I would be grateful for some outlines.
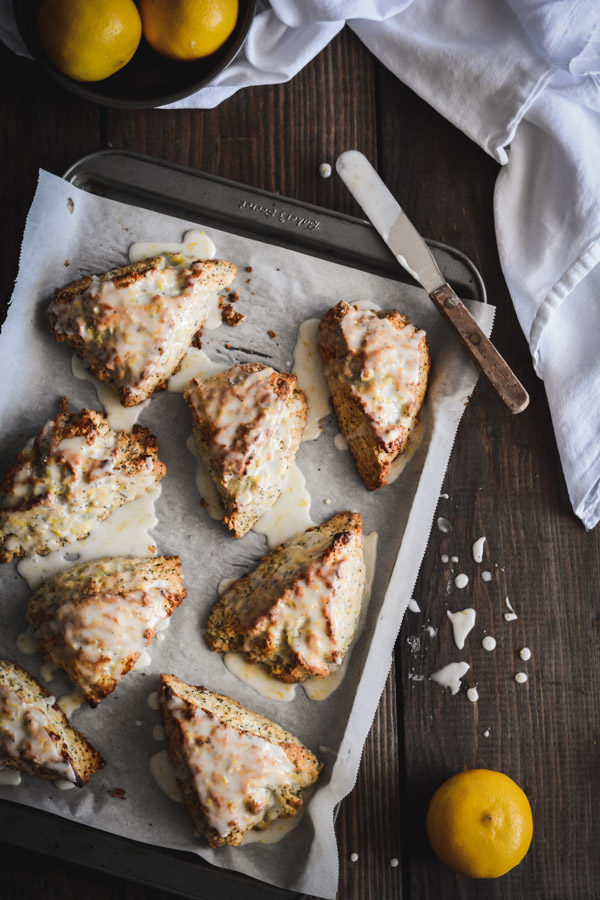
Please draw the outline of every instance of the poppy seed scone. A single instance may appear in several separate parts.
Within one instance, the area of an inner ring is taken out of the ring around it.
[[[186,385],[184,396],[192,412],[195,439],[199,454],[215,483],[225,510],[224,522],[236,537],[242,537],[278,499],[285,485],[290,467],[295,458],[307,420],[307,403],[303,392],[296,388],[296,376],[278,372],[260,363],[241,364],[204,379],[193,379]]]
[[[393,460],[404,451],[424,400],[427,386],[430,360],[426,335],[412,325],[409,319],[395,310],[388,312],[357,308],[342,301],[324,315],[319,326],[319,348],[338,421],[363,481],[371,491],[386,484]]]
[[[322,764],[298,739],[274,722],[246,708],[228,697],[183,682],[174,676],[162,674],[159,703],[169,753],[186,806],[196,826],[213,847],[227,845],[238,846],[249,829],[263,829],[276,819],[294,816],[303,804],[302,791],[317,780]]]
[[[74,349],[95,376],[118,391],[121,403],[125,407],[137,405],[163,387],[178,368],[195,335],[205,324],[211,295],[229,286],[237,274],[236,266],[225,260],[196,260],[191,262],[176,254],[165,254],[101,274],[79,279],[56,291],[49,309],[51,329],[57,341],[65,341]]]
[[[64,669],[92,707],[114,691],[120,679],[132,669],[142,653],[154,638],[158,624],[169,617],[187,595],[182,583],[180,557],[129,558],[118,557],[102,559],[78,565],[60,573],[42,584],[30,599],[27,616],[42,652],[49,662]]]
[[[307,530],[282,543],[264,557],[254,571],[235,581],[222,595],[212,609],[204,631],[209,648],[218,652],[243,652],[248,661],[266,664],[275,678],[285,682],[300,682],[312,677],[325,677],[339,667],[356,633],[365,587],[365,568],[362,537],[362,522],[360,514],[343,511],[322,525]]]
[[[69,412],[67,400],[63,398],[59,412],[55,418],[46,423],[40,434],[22,450],[0,484],[0,562],[10,562],[13,556],[45,555],[59,549],[66,543],[86,538],[97,523],[109,517],[114,510],[152,490],[166,473],[166,466],[157,458],[158,446],[156,438],[145,428],[134,426],[131,432],[111,430],[105,415],[85,408],[76,413]]]
[[[14,662],[0,659],[0,768],[17,770],[52,780],[66,780],[79,787],[87,784],[91,776],[105,765],[105,761],[85,737],[72,727],[63,711],[57,705],[55,700],[37,680]]]

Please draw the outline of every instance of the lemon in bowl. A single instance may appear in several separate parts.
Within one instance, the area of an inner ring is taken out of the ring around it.
[[[49,58],[60,72],[78,81],[89,82],[104,80],[117,72],[129,63],[138,48],[142,33],[142,25],[140,15],[133,0],[44,0],[38,13],[38,26],[40,39]]]
[[[528,850],[532,839],[533,825],[531,809],[526,795],[514,781],[503,773],[485,769],[474,769],[456,774],[441,785],[431,799],[427,814],[426,827],[432,848],[441,861],[454,870],[472,878],[480,879],[501,877],[521,862]]]
[[[238,0],[140,0],[139,6],[142,19],[144,36],[150,46],[163,56],[180,61],[192,61],[210,56],[222,47],[232,34],[237,22],[239,11]]]

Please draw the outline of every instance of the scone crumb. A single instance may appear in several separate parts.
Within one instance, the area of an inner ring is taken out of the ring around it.
[[[221,316],[223,322],[230,327],[235,327],[246,318],[243,314],[236,312],[230,304],[224,303],[222,307]]]
[[[70,196],[67,200],[67,205],[68,211],[72,214],[74,210],[74,202],[73,200]]]
[[[269,329],[267,332],[268,336],[273,339],[277,338],[278,335],[276,331]]]
[[[209,505],[207,501],[204,497],[201,497],[200,500],[200,505],[204,508],[208,508]]]
[[[110,794],[113,798],[122,799],[126,799],[126,793],[125,789],[121,788],[117,788],[111,791],[110,790]]]
[[[228,300],[232,303],[238,302],[240,299],[239,291],[230,289],[229,291],[229,295]]]
[[[65,268],[66,267],[70,266],[70,261],[69,259],[65,259],[64,264]]]
[[[250,265],[248,266],[246,266],[245,269],[246,272],[250,273],[253,271],[253,267]]]

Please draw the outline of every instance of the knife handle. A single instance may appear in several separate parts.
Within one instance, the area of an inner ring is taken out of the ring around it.
[[[515,414],[524,411],[529,403],[529,395],[501,355],[484,333],[449,284],[445,283],[429,294],[440,312],[451,326],[468,353],[511,412]]]

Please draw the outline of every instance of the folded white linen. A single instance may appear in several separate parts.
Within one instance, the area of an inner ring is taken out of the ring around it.
[[[270,0],[258,0],[257,12],[244,47],[236,60],[207,87],[170,107],[212,108],[245,86],[286,82],[314,57],[347,23],[368,48],[397,76],[503,165],[495,191],[495,223],[501,262],[521,326],[529,341],[536,373],[544,379],[565,477],[575,512],[589,529],[600,520],[600,86],[600,13],[597,0],[419,0]],[[0,37],[19,53],[11,0],[0,0]]]

